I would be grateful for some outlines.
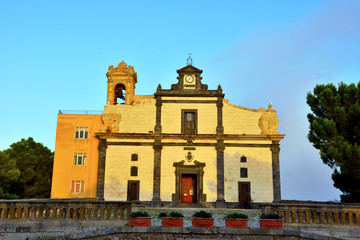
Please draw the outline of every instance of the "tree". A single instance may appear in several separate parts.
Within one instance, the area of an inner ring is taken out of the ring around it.
[[[347,85],[341,82],[337,89],[333,84],[321,85],[316,85],[313,94],[309,92],[307,95],[307,102],[310,107],[312,112],[307,115],[310,125],[310,129],[308,138],[315,148],[320,150],[320,154],[322,161],[334,170],[332,177],[334,182],[334,186],[342,191],[341,202],[360,202],[360,81],[357,85],[353,84]]]
[[[20,197],[15,194],[10,193],[10,191],[11,185],[18,181],[20,174],[19,168],[18,170],[16,166],[16,162],[14,159],[10,159],[8,154],[6,152],[0,151],[0,198],[3,199],[15,199]]]
[[[12,144],[9,149],[6,149],[5,152],[10,158],[16,161],[16,167],[20,170],[20,175],[18,181],[12,183],[10,187],[10,192],[22,198],[45,198],[50,197],[51,181],[53,162],[53,152],[42,144],[34,141],[30,136],[28,139],[22,139],[18,142]]]

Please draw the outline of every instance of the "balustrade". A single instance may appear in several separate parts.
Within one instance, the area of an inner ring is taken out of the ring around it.
[[[40,200],[0,200],[0,219],[9,220],[22,220],[26,219],[33,220],[123,220],[128,219],[131,211],[131,203],[125,202],[91,201],[63,200],[42,199]]]
[[[284,223],[293,224],[316,224],[339,225],[360,225],[360,205],[329,203],[314,203],[310,201],[308,202],[292,203],[288,203],[287,204],[285,200],[284,203],[276,204],[261,204],[262,212],[267,213],[277,213],[283,217]],[[290,202],[296,202],[295,200]]]

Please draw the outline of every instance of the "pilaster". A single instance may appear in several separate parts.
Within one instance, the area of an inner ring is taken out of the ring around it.
[[[106,139],[100,139],[98,147],[98,167],[97,186],[97,199],[100,201],[104,201],[104,186],[105,172],[105,168],[106,154],[107,144]]]
[[[219,208],[225,207],[224,190],[224,151],[225,147],[224,142],[223,140],[218,140],[217,143],[216,147],[217,153],[217,194],[216,207]]]
[[[161,96],[156,96],[156,121],[155,130],[154,128],[155,133],[160,133],[162,132],[161,119],[161,111],[162,101]],[[161,89],[161,85],[159,84],[158,90]]]
[[[273,191],[274,201],[275,203],[279,203],[281,200],[281,193],[280,178],[280,174],[279,155],[280,149],[278,141],[273,141],[271,148],[272,154],[272,162],[273,182]]]
[[[160,190],[161,170],[161,148],[162,150],[161,140],[156,139],[154,142],[153,148],[154,150],[154,168],[153,187],[153,198],[151,204],[154,207],[158,206],[157,207],[161,206]]]

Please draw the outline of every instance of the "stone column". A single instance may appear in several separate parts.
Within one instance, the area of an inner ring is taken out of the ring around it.
[[[281,193],[280,178],[280,174],[279,155],[280,149],[278,141],[273,141],[271,148],[272,154],[272,162],[273,182],[273,193],[274,201],[275,203],[279,203],[281,200]]]
[[[162,150],[161,140],[155,140],[153,147],[154,151],[154,168],[153,187],[153,198],[151,204],[151,206],[156,207],[160,207],[161,205],[160,192],[161,169],[161,148]]]
[[[98,147],[98,153],[99,151],[98,160],[98,167],[97,186],[97,199],[100,201],[104,201],[104,188],[105,170],[106,154],[107,144],[106,139],[100,139]]]
[[[217,143],[216,147],[217,153],[217,195],[216,206],[217,208],[221,208],[225,207],[224,190],[224,148],[225,150],[224,141],[222,140],[218,140]]]
[[[222,134],[224,133],[223,120],[223,98],[221,86],[219,85],[217,90],[218,94],[217,103],[217,122],[216,133],[218,134]]]
[[[154,128],[155,132],[156,133],[160,133],[162,132],[161,119],[161,111],[162,101],[161,96],[156,96],[156,121],[155,130]]]

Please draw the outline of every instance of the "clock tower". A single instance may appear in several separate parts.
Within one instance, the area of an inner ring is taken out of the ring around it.
[[[179,91],[186,90],[207,90],[208,86],[204,84],[200,83],[202,79],[201,74],[203,71],[191,65],[188,65],[183,68],[182,68],[176,71],[180,75],[176,78],[178,79],[178,83],[176,84],[172,84],[171,87],[172,90],[181,90]]]

